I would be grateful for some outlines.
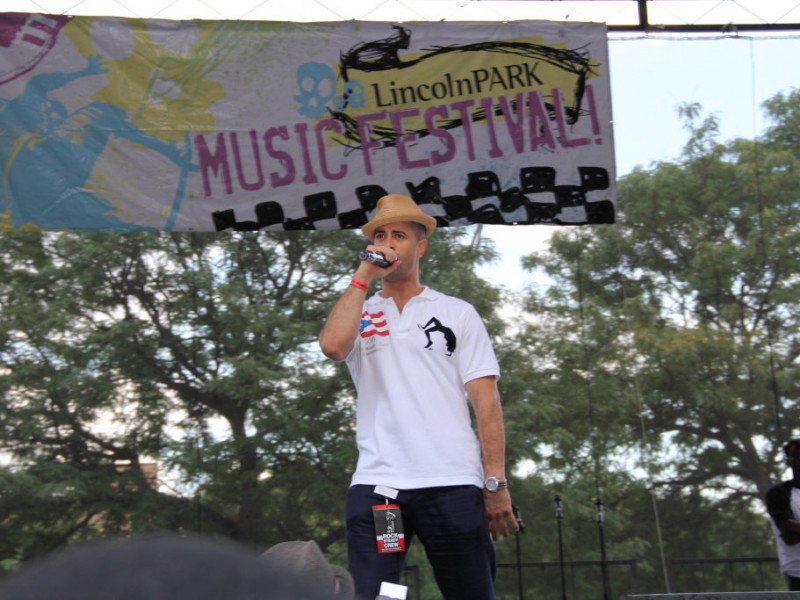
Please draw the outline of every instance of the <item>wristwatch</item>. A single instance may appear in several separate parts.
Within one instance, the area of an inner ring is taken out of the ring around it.
[[[488,491],[494,493],[509,486],[507,480],[499,480],[495,477],[488,477],[484,482],[484,488]]]

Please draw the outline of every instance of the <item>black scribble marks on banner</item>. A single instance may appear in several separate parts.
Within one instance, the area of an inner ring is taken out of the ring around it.
[[[524,167],[519,174],[520,185],[501,191],[497,175],[491,171],[470,172],[464,193],[459,195],[442,195],[439,177],[430,177],[418,183],[406,182],[407,193],[421,206],[432,205],[425,212],[435,217],[440,227],[480,223],[489,224],[543,224],[564,225],[611,224],[615,222],[615,208],[612,201],[604,197],[603,191],[609,188],[610,182],[607,170],[601,167],[583,166],[578,168],[580,185],[558,185],[556,169],[549,167]],[[216,230],[252,231],[266,228],[290,230],[341,229],[356,229],[368,222],[370,214],[375,209],[378,199],[388,193],[381,185],[358,186],[354,191],[360,208],[338,213],[336,195],[332,191],[321,192],[305,196],[302,201],[306,216],[295,219],[286,219],[280,202],[267,201],[255,204],[255,220],[238,221],[233,208],[211,213]],[[599,194],[600,199],[588,198]]]
[[[584,49],[569,50],[522,42],[491,41],[426,49],[416,58],[402,59],[399,53],[410,46],[411,32],[406,28],[395,26],[396,33],[382,40],[360,43],[344,54],[340,61],[340,76],[346,84],[351,81],[351,74],[370,73],[395,70],[399,73],[439,58],[448,58],[453,65],[469,64],[472,57],[487,53],[518,57],[520,62],[506,67],[502,75],[512,84],[519,84],[519,90],[547,89],[547,83],[537,76],[535,68],[538,63],[546,63],[574,76],[574,89],[570,90],[573,99],[570,105],[559,106],[552,99],[543,101],[544,108],[552,121],[563,117],[568,126],[575,124],[585,113],[581,108],[586,88],[586,78],[595,73],[590,57]],[[476,68],[468,78],[455,78],[449,73],[443,73],[441,80],[436,82],[443,93],[437,95],[426,88],[422,89],[409,86],[390,87],[383,90],[377,87],[368,91],[378,107],[392,108],[428,94],[420,100],[427,101],[434,97],[446,105],[451,104],[449,112],[459,115],[439,118],[437,128],[448,130],[464,126],[465,114],[474,124],[487,119],[487,106],[498,118],[505,115],[498,102],[479,102],[474,107],[460,104],[457,100],[480,92],[481,86],[486,86],[491,73]],[[357,119],[347,112],[348,98],[346,93],[338,110],[330,110],[331,116],[345,125],[341,143],[354,149],[361,148],[365,141]],[[385,147],[397,144],[398,133],[390,127],[378,123],[368,132],[372,141],[380,140]],[[432,134],[426,126],[404,131],[421,138]],[[517,112],[524,109],[515,98],[510,100],[510,106]],[[518,97],[530,101],[525,94],[520,93]],[[367,91],[358,86],[359,95]]]
[[[296,99],[321,119],[314,130],[321,166],[316,171],[308,158],[304,163],[304,183],[320,184],[322,178],[332,181],[347,177],[347,164],[328,164],[328,154],[318,148],[340,145],[346,156],[358,151],[362,155],[367,181],[372,174],[372,155],[384,152],[397,159],[399,171],[405,173],[407,193],[444,227],[476,223],[584,225],[615,222],[615,203],[609,198],[611,183],[607,169],[599,166],[576,166],[577,176],[563,167],[531,166],[519,168],[518,181],[503,189],[497,173],[491,169],[468,172],[464,189],[455,194],[446,194],[441,187],[454,185],[427,174],[444,163],[475,161],[481,149],[494,162],[515,156],[522,164],[538,162],[533,156],[540,151],[551,155],[565,150],[565,162],[571,148],[603,143],[592,85],[586,79],[599,75],[587,49],[563,49],[521,41],[488,41],[462,45],[436,46],[402,56],[410,47],[411,30],[396,25],[392,34],[383,39],[359,43],[341,55],[338,77],[344,94],[335,98],[314,96],[316,88],[337,89],[333,68],[313,70],[316,78]],[[334,191],[319,191],[301,198],[305,216],[288,218],[283,207],[300,206],[295,197],[256,203],[254,220],[240,220],[232,208],[212,213],[215,229],[254,230],[266,228],[292,230],[329,229],[357,229],[367,222],[378,201],[388,191],[378,184],[357,186],[347,198],[337,198]],[[211,144],[202,139],[198,152],[209,164],[206,194],[211,194],[211,175],[222,172],[228,194],[233,188],[224,137]],[[311,126],[296,124],[292,132],[285,128],[265,133],[269,140],[297,135],[311,157]],[[425,136],[434,136],[440,145],[428,154],[411,155],[409,148]],[[574,126],[587,114],[590,120],[580,136]],[[427,173],[421,181],[411,181],[414,170]],[[447,131],[462,128],[461,138]],[[486,60],[486,56],[502,56],[502,61]],[[481,136],[477,136],[477,123],[482,125]],[[272,188],[286,184],[277,179]]]

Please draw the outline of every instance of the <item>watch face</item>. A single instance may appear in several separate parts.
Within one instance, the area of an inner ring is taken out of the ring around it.
[[[488,491],[496,491],[498,487],[498,480],[494,477],[490,477],[485,480],[485,486]]]

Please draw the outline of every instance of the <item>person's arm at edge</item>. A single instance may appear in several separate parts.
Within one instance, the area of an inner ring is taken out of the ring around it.
[[[800,543],[800,521],[793,519],[786,519],[780,523],[779,527],[784,541],[787,545],[795,545]]]
[[[465,386],[468,398],[475,413],[485,477],[493,476],[499,479],[506,479],[505,468],[505,435],[501,402],[495,376],[472,379]],[[507,488],[493,493],[484,489],[484,496],[487,520],[492,537],[496,541],[500,536],[507,537],[512,533],[508,526],[509,521],[513,530],[518,531],[519,527],[513,514],[510,492]]]

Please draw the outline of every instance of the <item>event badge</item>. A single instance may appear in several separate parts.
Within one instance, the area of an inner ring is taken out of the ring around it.
[[[384,554],[400,552],[404,552],[406,547],[401,513],[399,504],[387,504],[377,505],[372,506],[376,532],[377,548],[379,554]]]

